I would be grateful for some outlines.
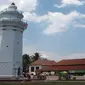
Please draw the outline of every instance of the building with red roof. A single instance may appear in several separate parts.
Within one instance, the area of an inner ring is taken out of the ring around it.
[[[62,66],[67,65],[85,65],[85,58],[83,59],[72,59],[62,60],[56,63],[56,65],[64,65]]]
[[[53,65],[46,68],[43,68],[37,71],[43,72],[46,71],[65,71],[78,70],[85,70],[85,59],[69,59],[67,60],[62,60]]]
[[[45,59],[39,59],[30,64],[29,69],[29,73],[32,74],[30,73],[35,73],[36,70],[40,70],[41,69],[50,67],[57,64],[55,63],[57,62]]]
[[[85,59],[74,59],[62,60],[58,62],[47,60],[42,60],[40,59],[36,61],[31,64],[29,70],[30,74],[31,72],[40,73],[42,74],[40,75],[44,74],[45,75],[50,75],[48,76],[47,77],[51,76],[50,77],[51,79],[52,76],[56,76],[55,73],[56,73],[58,78],[57,79],[65,78],[70,79],[74,79],[75,77],[78,81],[79,78],[80,80],[83,79],[85,80],[85,75],[84,77],[85,73]],[[60,75],[63,73],[65,75]]]

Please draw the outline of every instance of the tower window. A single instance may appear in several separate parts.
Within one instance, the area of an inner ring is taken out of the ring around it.
[[[18,26],[13,26],[16,27]]]
[[[17,30],[15,29],[11,29],[15,31]]]
[[[3,29],[1,30],[5,30],[7,29]]]
[[[19,42],[16,43],[19,44]]]
[[[3,25],[3,27],[6,27],[6,25]]]
[[[23,33],[23,31],[19,31],[22,33]]]
[[[7,45],[6,47],[8,47]]]

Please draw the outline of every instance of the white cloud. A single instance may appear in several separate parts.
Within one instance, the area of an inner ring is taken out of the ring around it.
[[[46,58],[50,60],[61,61],[59,60],[68,59],[78,59],[85,58],[85,53],[84,52],[82,53],[73,53],[66,55],[62,55],[61,57],[61,54],[47,51],[41,50],[37,48],[39,47],[35,44],[31,44],[29,45],[25,43],[29,40],[25,39],[24,38],[23,50],[23,54],[26,54],[24,53],[31,55],[33,55],[33,53],[38,52],[43,56],[40,57]]]
[[[25,17],[25,19],[29,21],[30,22],[40,23],[44,23],[44,25],[48,25],[47,26],[44,31],[44,34],[50,35],[54,35],[58,32],[62,32],[66,31],[69,27],[69,25],[70,25],[75,28],[76,27],[77,27],[79,23],[75,20],[78,19],[78,21],[82,19],[85,19],[85,15],[80,13],[76,11],[74,11],[68,14],[65,14],[61,12],[47,12],[49,13],[42,16],[38,16],[34,13],[30,13],[26,12],[24,13]],[[81,28],[82,27],[82,23],[79,27]],[[76,25],[73,23],[76,22]]]
[[[1,11],[8,7],[8,5],[1,5],[0,7],[0,11]]]
[[[36,47],[36,45],[31,44],[33,45],[28,45],[24,44],[23,47],[23,54],[27,54],[32,55],[36,52],[40,53],[41,57],[46,58],[50,60],[54,60],[57,61],[57,56],[56,58],[57,55],[56,54],[52,52],[48,52],[38,49],[38,47]]]
[[[37,17],[36,13],[25,12],[24,15],[24,19],[30,22],[32,22],[39,23],[48,19],[48,15],[38,16]]]
[[[44,32],[46,34],[50,35],[51,33],[51,35],[56,33],[57,32],[62,32],[67,30],[69,24],[73,23],[71,22],[76,18],[74,17],[80,16],[78,15],[80,14],[75,11],[72,12],[68,14],[65,14],[57,12],[53,13],[51,11],[48,15],[48,21],[50,22],[48,26]]]
[[[38,6],[38,1],[36,0],[14,0],[14,1],[19,10],[23,10],[25,12],[30,12],[36,10],[37,4]],[[4,5],[3,3],[0,7],[0,10],[4,8],[8,8],[6,7],[11,4],[13,1],[13,0],[8,0],[8,3]]]
[[[54,6],[60,8],[64,7],[68,5],[74,5],[78,6],[83,5],[85,4],[85,1],[77,0],[61,0],[61,5],[60,6],[55,4]]]
[[[75,11],[71,12],[72,13],[65,14],[61,12],[47,12],[49,13],[41,16],[38,16],[35,12],[34,14],[34,9],[35,11],[38,4],[38,1],[36,0],[14,0],[18,8],[24,11],[24,15],[25,17],[23,18],[29,22],[40,23],[38,24],[43,23],[44,23],[45,26],[46,24],[46,28],[44,28],[45,30],[44,29],[44,34],[51,35],[53,35],[57,33],[58,32],[62,32],[66,31],[69,27],[67,26],[71,25],[75,25],[73,24],[72,24],[75,20],[75,18],[79,18],[80,19],[84,17],[85,17],[85,15],[83,14],[81,14]],[[75,3],[75,4],[80,2],[81,3],[80,1],[76,0],[71,0],[67,1],[69,0],[65,0],[61,2],[65,3],[63,4],[67,3],[71,4],[69,3]],[[7,5],[2,5],[0,8],[1,9],[5,7],[7,7],[8,3]],[[12,0],[8,0],[9,2],[10,4]]]
[[[74,53],[64,56],[59,55],[58,53],[50,52],[42,50],[37,49],[36,45],[28,45],[24,44],[23,50],[23,54],[26,54],[24,53],[31,55],[33,55],[33,53],[38,52],[43,56],[40,57],[46,58],[50,60],[61,61],[59,60],[68,59],[78,59],[85,58],[85,53]]]
[[[36,10],[37,4],[37,0],[14,0],[15,4],[16,2],[16,4],[20,10],[27,11],[32,11]],[[13,0],[9,0],[9,1],[13,1]]]
[[[77,28],[85,28],[85,25],[83,24],[74,24],[74,27]]]
[[[75,53],[71,54],[67,56],[62,56],[61,59],[78,59],[85,58],[85,53]]]

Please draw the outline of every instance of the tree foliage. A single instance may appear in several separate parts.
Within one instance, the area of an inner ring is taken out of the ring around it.
[[[36,52],[37,53],[33,53],[35,54],[31,56],[32,60],[32,62],[33,62],[41,58],[40,54]]]
[[[25,72],[27,67],[28,67],[28,64],[30,64],[30,56],[26,54],[25,53],[22,57],[23,69],[24,73]]]
[[[39,53],[35,52],[37,53],[33,53],[35,54],[30,56],[28,54],[24,54],[22,57],[23,67],[23,71],[26,72],[26,71],[29,66],[29,64],[37,60],[41,57]]]

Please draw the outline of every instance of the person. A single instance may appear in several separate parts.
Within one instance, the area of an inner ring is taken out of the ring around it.
[[[23,76],[26,77],[26,73],[24,72],[23,71]]]
[[[18,76],[19,78],[21,74],[21,70],[19,66],[17,74]]]
[[[29,73],[27,71],[26,76],[28,79],[29,81],[31,78],[31,77]]]
[[[23,81],[23,82],[26,81],[26,74],[27,73],[23,72],[23,78],[24,76]]]
[[[34,76],[34,75],[32,72],[31,77],[32,80]]]

